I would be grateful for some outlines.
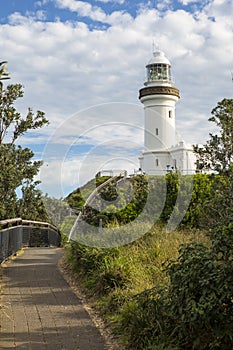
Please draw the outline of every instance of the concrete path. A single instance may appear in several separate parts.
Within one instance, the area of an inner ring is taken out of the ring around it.
[[[0,349],[35,350],[104,350],[108,349],[99,331],[95,326],[86,310],[82,306],[81,302],[71,289],[60,273],[57,267],[58,261],[62,255],[62,249],[44,248],[28,248],[23,254],[7,264],[3,271],[3,276],[0,285],[3,284],[2,295],[0,301],[1,308],[0,313],[1,318],[0,323],[1,328],[0,335]]]

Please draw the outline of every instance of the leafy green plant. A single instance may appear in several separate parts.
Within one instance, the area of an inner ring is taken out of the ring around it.
[[[148,234],[130,244],[121,247],[108,249],[87,247],[87,246],[74,242],[67,246],[67,254],[75,272],[79,274],[79,279],[87,292],[93,298],[101,314],[111,323],[115,333],[127,334],[127,338],[135,350],[136,348],[134,341],[135,338],[139,349],[146,349],[146,346],[158,346],[162,343],[164,348],[173,346],[176,350],[173,340],[164,331],[164,336],[159,333],[163,323],[169,324],[170,316],[166,306],[160,313],[161,316],[158,321],[154,312],[155,307],[159,310],[159,306],[168,296],[165,291],[168,281],[168,277],[163,272],[165,260],[177,257],[179,245],[190,240],[205,240],[201,234],[187,231],[179,231],[168,234],[161,226],[153,228]],[[160,290],[164,291],[162,298],[157,299]],[[161,288],[153,289],[153,285],[161,284]],[[154,320],[156,321],[157,332],[155,335],[155,329]],[[147,309],[147,302],[150,304]],[[127,325],[128,319],[130,323]],[[171,322],[173,331],[173,323]]]
[[[129,343],[136,349],[145,349],[148,344],[152,345],[163,344],[167,338],[170,344],[176,344],[180,349],[217,350],[230,350],[233,345],[233,252],[233,223],[223,228],[217,228],[212,234],[212,244],[207,246],[202,243],[192,243],[181,245],[178,259],[170,264],[166,269],[170,279],[167,286],[155,287],[136,296],[132,300],[125,308],[122,317],[121,328],[127,330]]]
[[[194,151],[197,156],[197,164],[199,169],[206,171],[212,170],[216,171],[221,174],[227,174],[233,161],[233,99],[228,99],[224,98],[223,100],[219,102],[215,108],[211,112],[211,116],[208,120],[214,123],[219,128],[218,133],[214,134],[210,133],[209,135],[210,137],[206,144],[201,147],[197,145],[194,146]]]
[[[33,179],[38,173],[42,162],[33,160],[34,153],[28,148],[24,148],[18,144],[20,137],[29,131],[39,129],[48,124],[48,121],[42,111],[37,111],[35,115],[30,107],[24,118],[16,109],[14,105],[17,99],[23,97],[23,86],[20,84],[10,84],[4,90],[2,82],[0,85],[0,209],[0,219],[11,218],[22,213],[22,217],[28,217],[30,211],[34,211],[31,218],[33,218],[37,207],[40,211],[42,221],[45,217],[45,211],[42,207],[41,193],[35,189],[38,182]],[[17,203],[17,189],[23,187],[21,204]]]
[[[182,176],[177,173],[168,173],[165,177],[161,176],[145,176],[139,175],[127,180],[127,184],[120,189],[116,187],[116,180],[110,183],[106,187],[102,189],[100,194],[103,200],[109,201],[109,205],[106,206],[105,210],[100,211],[87,205],[83,211],[83,219],[88,223],[95,226],[99,226],[99,218],[102,217],[102,223],[103,227],[116,226],[124,225],[135,220],[143,212],[144,218],[156,223],[167,224],[172,214],[178,217],[184,212],[181,216],[182,220],[178,227],[189,227],[202,228],[206,226],[206,222],[211,216],[211,212],[215,212],[215,223],[226,206],[221,206],[221,200],[220,196],[223,186],[227,187],[231,180],[227,181],[222,175],[210,174],[197,174],[193,176]],[[85,190],[78,189],[67,197],[68,202],[72,208],[77,208],[84,205],[84,200],[81,195]],[[110,177],[99,177],[96,185],[100,185]],[[232,191],[229,191],[228,197],[230,202],[230,197],[232,202]],[[132,188],[132,196],[129,195],[128,186]],[[178,193],[181,199],[176,204]],[[118,206],[113,205],[117,198]],[[90,191],[90,182],[86,185]],[[233,205],[228,205],[228,209]]]
[[[119,257],[119,251],[117,248],[105,249],[88,247],[77,243],[72,243],[69,248],[69,260],[72,264],[75,271],[79,271],[82,274],[88,275],[88,279],[86,282],[86,284],[93,293],[102,295],[118,287],[123,288],[126,284],[128,280],[127,269],[126,264],[122,263]]]
[[[163,339],[163,330],[169,328],[172,335],[172,328],[168,326],[170,324],[167,306],[167,297],[168,295],[165,288],[154,287],[154,288],[145,291],[133,297],[131,301],[124,308],[121,317],[120,329],[125,331],[127,341],[132,348],[139,350],[145,349],[147,347],[152,346],[152,344],[157,345],[166,338]]]

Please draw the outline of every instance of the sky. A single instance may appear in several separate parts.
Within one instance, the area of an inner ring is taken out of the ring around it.
[[[82,1],[70,0],[0,0],[0,61],[8,61],[8,69],[11,74],[11,80],[4,83],[21,83],[24,87],[24,97],[15,103],[18,109],[24,116],[30,106],[35,113],[38,109],[44,111],[50,122],[48,127],[26,134],[18,141],[24,146],[30,147],[35,152],[35,158],[45,161],[40,173],[41,189],[52,196],[63,197],[95,176],[98,171],[108,169],[125,169],[132,172],[139,167],[138,158],[143,147],[143,130],[144,120],[143,107],[138,98],[138,90],[144,86],[146,72],[145,67],[151,58],[153,51],[153,43],[166,54],[172,65],[172,75],[175,87],[179,88],[181,97],[176,108],[176,126],[181,138],[192,144],[205,143],[210,132],[214,131],[214,126],[208,120],[212,109],[224,98],[232,98],[233,88],[231,73],[233,69],[233,0],[157,0],[153,1],[103,0]]]

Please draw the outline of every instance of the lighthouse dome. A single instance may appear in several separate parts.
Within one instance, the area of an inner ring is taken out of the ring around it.
[[[153,56],[149,62],[148,65],[155,64],[165,64],[171,66],[171,63],[170,62],[166,57],[163,51],[158,50],[153,53]]]

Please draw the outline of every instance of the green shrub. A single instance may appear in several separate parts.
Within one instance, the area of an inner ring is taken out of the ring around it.
[[[168,270],[170,278],[170,289],[169,293],[171,300],[170,310],[172,319],[176,325],[176,335],[184,349],[221,349],[230,350],[230,344],[233,345],[232,340],[233,329],[232,324],[233,318],[233,305],[231,300],[232,294],[233,278],[232,280],[233,268],[227,269],[225,264],[221,264],[212,250],[199,243],[181,247],[178,261],[170,266]]]
[[[106,294],[106,293],[119,287],[124,289],[129,279],[129,274],[127,269],[127,265],[119,256],[119,248],[114,248],[108,249],[88,247],[78,243],[73,242],[68,249],[68,259],[72,264],[74,271],[81,273],[81,275],[85,276],[85,284],[89,289],[92,293],[100,295]]]
[[[170,321],[167,307],[168,301],[167,302],[168,295],[165,288],[159,288],[155,287],[150,290],[147,290],[136,296],[127,304],[122,313],[122,319],[119,327],[126,335],[127,343],[131,345],[131,348],[138,350],[142,350],[149,346],[156,345],[164,341],[163,334],[163,330],[169,328],[171,336],[173,331],[170,326],[171,322]]]
[[[222,188],[232,186],[232,178],[227,182],[226,178],[220,175],[212,174],[196,174],[192,176],[182,175],[178,173],[169,173],[164,176],[150,176],[138,175],[130,179],[125,180],[124,186],[117,186],[117,180],[115,179],[100,190],[100,197],[109,203],[103,211],[100,211],[87,205],[83,211],[83,220],[97,227],[99,223],[99,216],[103,216],[103,227],[107,227],[110,225],[120,225],[134,221],[142,213],[147,220],[167,224],[171,216],[183,227],[192,227],[199,228],[205,226],[206,222],[213,212],[215,212],[214,216],[219,219],[219,214],[222,210],[221,203],[216,206],[216,201],[221,202],[221,196],[218,198]],[[83,196],[92,193],[90,192],[110,178],[108,177],[98,177],[95,182],[94,179],[82,188],[76,190],[67,197],[67,201],[72,208],[79,208],[83,206],[85,202]],[[232,204],[232,197],[229,202],[228,211]],[[116,199],[118,204],[114,205]],[[177,201],[178,195],[180,199]],[[223,196],[225,201],[225,195]]]
[[[122,315],[121,328],[127,330],[128,342],[136,349],[146,349],[148,344],[155,346],[162,344],[166,340],[184,350],[190,349],[207,350],[231,350],[233,346],[233,233],[233,223],[223,228],[216,228],[212,233],[212,244],[208,247],[201,243],[191,243],[180,246],[178,259],[169,265],[166,270],[170,279],[167,287],[155,287],[136,296],[126,307]]]

